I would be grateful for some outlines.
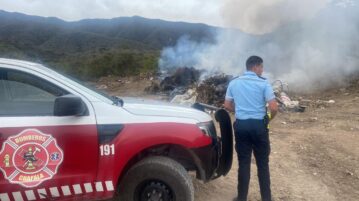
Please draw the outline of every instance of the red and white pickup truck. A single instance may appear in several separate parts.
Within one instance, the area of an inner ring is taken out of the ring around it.
[[[231,123],[228,113],[220,108],[215,114],[215,119],[219,122],[221,133],[217,136],[215,125],[210,115],[197,109],[158,102],[148,102],[141,100],[122,99],[97,92],[42,65],[18,60],[0,59],[0,201],[47,200],[95,200],[112,198],[124,201],[145,201],[149,200],[168,201],[194,201],[193,183],[187,171],[195,171],[198,179],[208,181],[228,173],[232,163],[233,144]]]

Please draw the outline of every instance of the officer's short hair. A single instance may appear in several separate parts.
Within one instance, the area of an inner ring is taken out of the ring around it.
[[[246,64],[246,68],[247,70],[251,70],[253,67],[259,65],[263,63],[263,59],[261,57],[257,56],[251,56],[247,59]]]

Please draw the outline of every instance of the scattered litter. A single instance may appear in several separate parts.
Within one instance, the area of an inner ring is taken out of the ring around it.
[[[335,101],[333,100],[328,100],[330,101],[324,100],[318,100],[314,101],[311,101],[313,102],[309,103],[310,105],[316,108],[319,108],[324,109],[331,106],[331,105],[335,104]]]
[[[276,80],[276,81],[272,83],[273,89],[277,100],[279,104],[279,107],[280,111],[285,112],[285,111],[294,112],[304,112],[306,108],[306,106],[305,105],[301,105],[299,101],[293,101],[288,95],[288,90],[289,92],[288,85],[284,83],[280,80]],[[286,91],[284,88],[286,85]]]
[[[313,121],[317,121],[318,119],[318,117],[311,117],[310,120]]]
[[[197,95],[195,90],[194,89],[190,89],[184,94],[175,95],[173,99],[169,102],[183,105],[192,106],[195,102],[196,104]]]
[[[348,170],[346,170],[346,174],[352,176],[354,176],[354,173]]]

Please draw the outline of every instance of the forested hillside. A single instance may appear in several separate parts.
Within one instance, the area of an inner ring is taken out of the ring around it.
[[[179,38],[185,35],[189,36],[191,40],[200,41],[212,41],[214,32],[216,28],[201,24],[195,24],[180,22],[171,22],[153,19],[146,19],[138,16],[132,17],[122,17],[110,19],[89,19],[73,22],[67,22],[57,18],[48,18],[0,11],[0,57],[24,59],[41,63],[56,68],[61,71],[83,79],[92,79],[111,74],[123,76],[151,73],[156,71],[158,59],[160,52],[163,47],[174,45]]]

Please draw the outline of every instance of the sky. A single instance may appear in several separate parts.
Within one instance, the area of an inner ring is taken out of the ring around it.
[[[270,32],[274,28],[286,21],[291,21],[301,19],[304,17],[311,17],[331,2],[338,6],[345,7],[354,5],[357,0],[257,0],[154,0],[63,0],[59,1],[51,0],[0,0],[0,9],[5,11],[25,13],[25,14],[49,17],[56,17],[68,21],[74,21],[91,18],[106,18],[106,19],[124,16],[132,16],[136,15],[148,18],[162,19],[172,21],[198,22],[221,27],[237,28],[242,31],[257,34],[262,34]],[[251,25],[253,21],[259,21],[262,23],[254,23],[262,26],[260,31]]]
[[[221,25],[221,17],[219,16],[220,4],[221,0],[146,0],[63,0],[59,1],[49,0],[0,0],[0,9],[12,12],[18,12],[33,15],[57,17],[69,21],[74,21],[87,18],[111,18],[123,16],[132,16],[136,15],[149,18],[155,18],[173,21],[200,22],[212,25]]]

